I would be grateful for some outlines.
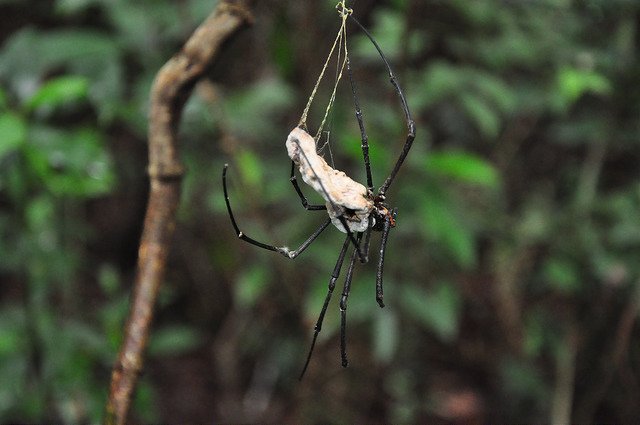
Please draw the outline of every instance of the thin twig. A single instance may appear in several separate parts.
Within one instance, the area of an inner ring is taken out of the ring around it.
[[[134,292],[124,338],[118,358],[113,368],[109,397],[106,406],[105,424],[124,424],[128,418],[130,404],[139,374],[143,368],[145,350],[159,286],[164,274],[166,260],[175,227],[175,217],[180,195],[180,185],[184,170],[178,155],[177,131],[183,107],[197,81],[216,55],[221,44],[245,23],[251,20],[249,9],[250,0],[222,0],[206,20],[194,33],[179,52],[166,63],[158,73],[152,87],[149,126],[149,171],[151,187],[139,252]]]

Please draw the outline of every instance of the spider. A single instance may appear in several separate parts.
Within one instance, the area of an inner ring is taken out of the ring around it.
[[[296,249],[268,244],[253,239],[239,229],[229,201],[226,176],[228,165],[224,165],[222,179],[225,201],[231,222],[238,238],[252,245],[281,254],[290,259],[294,259],[309,247],[331,223],[346,236],[328,284],[328,290],[321,311],[314,327],[314,334],[300,378],[304,376],[310,361],[331,298],[349,246],[354,246],[349,262],[340,302],[341,319],[340,334],[340,348],[342,367],[348,367],[346,347],[346,326],[347,304],[356,260],[366,264],[369,259],[370,238],[372,230],[382,232],[376,275],[376,300],[380,307],[384,307],[383,296],[383,279],[384,257],[390,229],[396,226],[397,208],[390,208],[386,202],[386,194],[406,158],[415,138],[416,128],[405,97],[392,68],[377,42],[363,25],[352,15],[351,10],[345,8],[349,17],[366,36],[376,49],[388,73],[389,78],[399,98],[406,121],[407,133],[404,145],[390,173],[375,194],[370,164],[368,138],[358,98],[357,91],[345,45],[345,61],[355,109],[355,115],[361,134],[361,145],[367,181],[367,186],[355,182],[344,173],[330,167],[322,157],[317,154],[316,140],[308,134],[303,120],[288,136],[286,145],[291,161],[290,180],[306,211],[327,211],[329,218]],[[299,186],[296,175],[296,166],[305,182],[321,195],[326,202],[320,205],[310,204]]]

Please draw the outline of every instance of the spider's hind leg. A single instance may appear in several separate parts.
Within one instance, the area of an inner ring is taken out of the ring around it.
[[[299,378],[301,380],[305,373],[309,364],[315,345],[318,336],[321,330],[324,318],[333,292],[335,288],[335,283],[339,276],[346,253],[347,250],[350,244],[350,238],[347,236],[342,248],[328,284],[328,291],[319,316],[315,325],[313,338],[305,364]]]
[[[310,361],[318,335],[321,330],[323,321],[337,280],[348,248],[351,243],[351,238],[347,235],[330,279],[328,287],[328,291],[322,308],[314,329],[314,334],[309,352],[304,366],[299,379],[302,379],[306,371]],[[341,314],[341,355],[343,368],[349,364],[346,355],[346,314],[347,300],[350,290],[351,284],[356,258],[358,258],[357,249],[354,248],[346,277],[342,296],[340,304]],[[369,227],[365,233],[364,250],[364,255],[368,256],[372,226],[370,221]],[[362,233],[359,233],[356,238],[358,245],[361,241]]]
[[[346,321],[348,297],[350,293],[353,272],[357,256],[357,250],[354,248],[350,261],[346,276],[341,299],[340,301],[341,321],[340,351],[341,353],[342,367],[348,367],[348,362],[346,350]],[[363,233],[359,233],[356,241],[359,243]]]
[[[291,250],[285,246],[280,247],[260,242],[248,236],[240,230],[236,222],[230,203],[227,186],[226,176],[228,164],[225,164],[223,169],[222,178],[224,195],[228,213],[236,234],[238,238],[250,244],[261,248],[279,253],[288,258],[292,259],[297,257],[301,253],[328,227],[332,220],[327,219],[319,228],[315,230],[309,238],[305,241],[295,250]]]

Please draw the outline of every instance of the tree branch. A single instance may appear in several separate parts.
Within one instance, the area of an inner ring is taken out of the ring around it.
[[[175,220],[180,194],[180,185],[184,171],[178,155],[177,131],[183,107],[197,81],[214,58],[223,42],[244,24],[251,21],[251,15],[249,10],[250,0],[222,0],[210,16],[193,34],[180,51],[165,64],[158,73],[152,87],[149,123],[149,171],[151,188],[139,250],[136,279],[131,307],[119,356],[113,368],[109,397],[107,402],[105,424],[124,424],[128,418],[130,404],[137,380],[144,363],[144,355],[158,289],[164,274],[166,260],[175,227]]]

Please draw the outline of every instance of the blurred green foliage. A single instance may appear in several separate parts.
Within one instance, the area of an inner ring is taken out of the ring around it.
[[[259,240],[295,247],[323,221],[323,214],[303,211],[289,181],[290,165],[284,151],[285,136],[298,121],[339,25],[333,2],[269,1],[255,8],[256,24],[231,40],[185,107],[181,129],[182,161],[187,165],[177,232],[133,416],[141,422],[435,422],[554,422],[568,414],[572,422],[633,422],[640,414],[640,357],[637,320],[640,301],[640,149],[638,57],[640,3],[630,0],[355,1],[355,14],[371,31],[397,72],[418,127],[417,140],[387,198],[399,210],[398,225],[391,233],[385,268],[385,310],[380,310],[374,300],[375,263],[356,267],[348,311],[349,370],[341,370],[338,352],[340,283],[328,311],[308,373],[303,383],[296,382],[343,238],[331,228],[294,262],[238,241],[229,223],[219,181],[223,163],[229,162],[230,195],[242,230]],[[146,192],[145,140],[149,90],[154,75],[212,9],[216,1],[55,0],[2,2],[3,29],[0,33],[0,318],[0,422],[99,422],[125,319]],[[370,144],[375,185],[380,185],[396,160],[407,130],[402,111],[376,49],[355,26],[349,25],[349,47]],[[358,181],[364,181],[360,136],[348,84],[341,84],[329,123],[325,156]],[[312,132],[318,126],[333,84],[330,77],[321,87],[309,121]],[[314,204],[320,198],[303,188]]]
[[[160,15],[171,21],[169,10],[144,20],[145,7],[138,6],[140,21],[131,21],[132,15],[121,13],[125,3],[60,1],[45,6],[18,2],[2,13],[22,15],[31,7],[56,24],[51,28],[35,23],[5,34],[0,55],[0,223],[0,274],[4,291],[0,319],[0,422],[99,422],[104,408],[110,368],[122,337],[122,326],[128,307],[128,289],[122,286],[122,270],[110,261],[90,256],[88,249],[100,235],[93,230],[88,207],[91,200],[105,197],[117,190],[117,169],[110,144],[115,126],[125,126],[140,136],[144,135],[148,85],[164,57],[160,55],[155,62],[147,55],[149,70],[129,83],[125,82],[126,66],[133,66],[124,57],[148,48],[139,44],[141,25],[157,25]],[[149,350],[152,356],[180,353],[202,343],[198,332],[190,327],[175,325],[159,329],[152,338]],[[82,24],[83,12],[99,5],[119,31],[109,32]],[[149,393],[152,389],[144,379],[139,394],[139,414],[145,421],[158,420]],[[124,92],[137,87],[140,93],[138,100]],[[205,15],[201,14],[192,18],[198,23]],[[69,17],[74,24],[63,24]]]

